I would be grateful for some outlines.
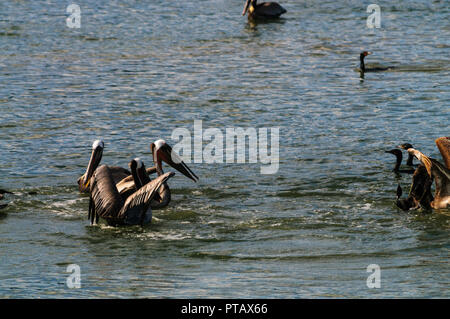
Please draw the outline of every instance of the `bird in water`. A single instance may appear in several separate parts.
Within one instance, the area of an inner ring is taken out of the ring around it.
[[[419,165],[415,171],[413,175],[413,180],[407,199],[401,199],[402,191],[401,187],[402,186],[398,185],[397,192],[397,196],[396,205],[403,210],[414,210],[420,208],[427,210],[431,209],[431,203],[434,199],[431,191],[432,179],[428,174],[426,169],[424,165]]]
[[[102,158],[104,147],[104,142],[101,140],[96,140],[92,145],[92,151],[91,155],[86,171],[78,180],[79,191],[83,193],[89,193],[89,183],[92,176],[95,171],[99,165]],[[131,175],[130,171],[124,168],[115,166],[110,166],[109,169],[112,176],[114,182],[117,183],[126,177]]]
[[[130,163],[133,178],[135,178],[134,182],[138,189],[124,200],[119,193],[113,178],[111,169],[105,164],[96,169],[91,178],[90,185],[90,197],[88,218],[91,222],[91,224],[98,223],[100,217],[106,220],[107,223],[112,226],[125,225],[142,225],[149,224],[152,218],[151,201],[157,193],[162,184],[176,174],[171,172],[162,175],[147,184],[142,185],[138,177],[137,169],[144,167],[141,159],[133,159]]]
[[[444,160],[445,165],[436,160],[425,155],[419,151],[412,148],[408,149],[409,153],[414,155],[425,167],[429,177],[435,180],[435,189],[434,200],[429,203],[432,209],[444,209],[450,206],[450,137],[441,137],[435,141],[439,149]]]
[[[181,159],[178,155],[164,140],[161,139],[151,143],[150,148],[155,166],[147,169],[140,167],[137,174],[141,184],[145,184],[151,181],[149,175],[150,175],[156,172],[158,176],[162,176],[164,173],[162,167],[162,162],[166,163],[177,170],[181,173],[195,182],[197,182],[199,178],[192,171]],[[171,192],[167,183],[163,183],[163,185],[159,188],[158,193],[153,199],[151,203],[151,209],[159,209],[167,206],[171,200]],[[136,179],[130,176],[118,183],[117,187],[121,196],[127,196],[136,190],[135,181]]]
[[[360,66],[359,70],[362,76],[367,72],[377,72],[386,71],[392,69],[392,67],[378,67],[366,68],[364,60],[366,56],[373,54],[371,53],[373,52],[364,51],[360,53]]]
[[[384,152],[392,154],[396,156],[396,162],[395,166],[393,170],[396,173],[402,173],[413,174],[415,170],[415,169],[411,167],[400,169],[402,168],[400,168],[403,156],[401,151],[398,149],[391,149],[393,150],[386,151]]]
[[[248,11],[248,19],[270,19],[279,18],[283,14],[287,12],[282,6],[275,2],[264,2],[257,5],[257,0],[247,0],[245,4],[244,9],[241,15],[245,15]]]

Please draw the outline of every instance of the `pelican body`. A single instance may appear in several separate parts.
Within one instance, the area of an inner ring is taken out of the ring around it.
[[[428,174],[426,169],[424,165],[419,165],[415,171],[413,175],[413,181],[407,199],[400,199],[401,195],[401,187],[399,186],[397,190],[397,198],[396,205],[403,210],[409,210],[414,209],[423,208],[427,210],[431,209],[431,203],[434,199],[431,190],[431,186],[433,181]]]
[[[450,137],[442,137],[435,140],[436,144],[443,158],[445,165],[434,159],[428,157],[419,151],[413,148],[408,148],[408,153],[416,157],[421,163],[413,177],[413,182],[411,188],[410,195],[407,200],[397,200],[397,206],[403,209],[409,209],[419,202],[421,206],[426,208],[443,209],[450,207]],[[431,196],[431,185],[434,179],[435,185],[435,194]]]
[[[90,188],[90,180],[94,172],[99,165],[102,158],[103,151],[104,147],[104,142],[100,140],[95,140],[92,146],[92,151],[90,159],[86,171],[78,180],[79,191],[83,193],[88,193]],[[115,166],[110,166],[109,169],[112,176],[114,182],[117,183],[126,177],[131,175],[130,171],[124,168]]]
[[[157,193],[162,184],[166,182],[171,177],[176,174],[172,172],[168,173],[162,175],[142,186],[138,177],[137,169],[140,164],[135,158],[130,164],[135,184],[138,188],[136,191],[125,199],[120,195],[113,178],[111,170],[108,166],[103,165],[96,169],[91,179],[90,188],[90,198],[88,218],[92,224],[97,223],[100,217],[106,220],[108,224],[113,226],[122,225],[140,225],[142,226],[151,222],[152,215],[151,206],[151,201]]]
[[[248,19],[270,19],[279,18],[283,14],[287,12],[282,6],[275,2],[264,2],[257,5],[257,0],[247,0],[245,4],[244,9],[241,15],[245,15],[248,11]]]
[[[197,182],[198,178],[173,150],[165,141],[160,139],[151,144],[150,148],[155,166],[147,169],[142,162],[142,166],[136,169],[136,177],[130,176],[119,182],[117,185],[118,190],[122,197],[126,198],[129,194],[134,192],[140,185],[144,185],[151,181],[149,175],[156,173],[159,177],[164,174],[162,167],[162,162],[166,163],[177,170],[181,173],[195,182]],[[163,183],[154,197],[151,202],[151,208],[156,210],[167,206],[171,200],[171,192],[167,183]],[[137,180],[139,184],[135,184]]]

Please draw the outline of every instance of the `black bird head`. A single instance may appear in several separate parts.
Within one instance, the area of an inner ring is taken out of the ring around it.
[[[406,150],[410,148],[414,148],[413,147],[410,143],[404,143],[398,146],[398,147],[402,149]]]

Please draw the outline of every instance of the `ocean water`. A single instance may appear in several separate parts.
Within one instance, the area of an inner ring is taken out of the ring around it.
[[[241,15],[244,0],[180,1],[87,0],[49,1],[1,1],[0,9],[0,188],[11,191],[2,202],[9,205],[0,211],[0,298],[327,298],[450,297],[449,286],[450,210],[401,212],[395,205],[397,183],[407,193],[412,175],[396,176],[392,171],[396,158],[383,152],[407,141],[429,156],[441,158],[433,140],[450,134],[450,30],[448,1],[377,1],[381,8],[381,28],[369,29],[366,24],[368,1],[279,1],[289,11],[276,23],[251,23]],[[262,163],[187,163],[200,179],[196,184],[179,173],[168,182],[172,190],[172,202],[166,209],[154,211],[152,225],[114,228],[102,224],[91,227],[87,218],[89,196],[79,194],[76,181],[87,167],[93,141],[100,138],[106,143],[102,163],[126,167],[133,157],[140,156],[149,168],[153,163],[149,144],[161,137],[174,146],[173,131],[182,127],[194,132],[194,121],[202,121],[203,129],[214,128],[225,134],[227,128],[279,128],[279,169],[273,174],[261,174]],[[373,51],[366,61],[369,65],[396,66],[392,71],[366,74],[363,80],[357,71],[360,51]],[[66,7],[73,2],[81,8],[81,28],[68,28]],[[71,263],[80,266],[81,288],[72,290],[67,284]],[[381,288],[368,288],[368,265],[379,265]]]

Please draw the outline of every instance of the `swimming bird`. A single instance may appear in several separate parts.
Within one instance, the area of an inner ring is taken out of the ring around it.
[[[245,15],[248,10],[248,19],[268,19],[279,18],[283,14],[287,12],[282,6],[275,2],[264,2],[257,5],[257,0],[247,0],[245,4],[244,9],[241,15]]]
[[[396,164],[393,170],[394,172],[398,173],[402,173],[413,174],[415,170],[414,168],[408,167],[410,168],[400,169],[400,168],[403,156],[401,151],[397,149],[391,149],[393,150],[386,151],[384,152],[392,154],[396,156]]]
[[[450,143],[449,138],[445,137],[444,138],[440,138],[435,141],[440,151],[446,165],[441,164],[440,162],[432,158],[428,157],[419,151],[412,148],[408,149],[409,153],[414,155],[425,167],[429,176],[433,178],[435,182],[435,189],[434,200],[430,204],[431,207],[435,209],[440,209],[450,207],[450,168],[445,166],[450,163]]]
[[[99,165],[102,158],[103,151],[104,147],[104,142],[101,140],[96,140],[92,145],[92,151],[90,159],[85,173],[78,179],[79,191],[85,193],[89,192],[89,183],[90,179],[95,171]],[[121,167],[115,166],[110,166],[109,169],[111,173],[114,182],[117,183],[123,179],[131,174],[128,170]]]
[[[162,160],[166,163],[177,170],[185,176],[196,182],[199,180],[196,174],[184,163],[176,152],[172,150],[171,146],[161,139],[160,139],[149,145],[152,153],[156,171],[158,176],[160,176],[164,174],[162,167]],[[159,193],[160,197],[155,197],[155,201],[159,202],[154,204],[155,209],[164,207],[168,205],[171,199],[171,192],[166,182],[161,188]]]
[[[172,150],[171,146],[167,144],[164,140],[161,139],[151,143],[150,148],[155,166],[147,169],[142,162],[142,166],[137,169],[138,178],[141,184],[145,184],[151,181],[149,175],[150,175],[156,172],[159,177],[164,174],[162,167],[162,162],[166,163],[177,170],[181,173],[195,182],[199,179],[185,163],[184,163],[176,152]],[[167,183],[163,183],[163,185],[159,188],[158,193],[153,199],[151,203],[151,209],[159,209],[167,206],[171,200],[171,192]],[[134,190],[136,190],[135,184],[135,178],[129,177],[120,182],[117,186],[121,195],[125,196]]]
[[[162,184],[176,174],[171,172],[162,175],[145,185],[141,185],[137,178],[134,185],[138,185],[138,189],[124,200],[120,195],[118,191],[112,175],[112,172],[108,166],[103,165],[96,169],[91,179],[90,186],[90,197],[88,218],[92,224],[97,223],[100,217],[106,220],[108,224],[113,226],[122,225],[143,225],[151,222],[152,214],[150,203],[153,198],[157,193]],[[137,177],[136,168],[141,164],[137,163],[130,163],[133,172],[131,176]]]
[[[385,71],[390,69],[393,67],[379,67],[367,68],[365,67],[365,63],[364,61],[365,57],[372,54],[372,52],[364,51],[360,53],[360,71],[361,73],[370,72],[376,72]]]

